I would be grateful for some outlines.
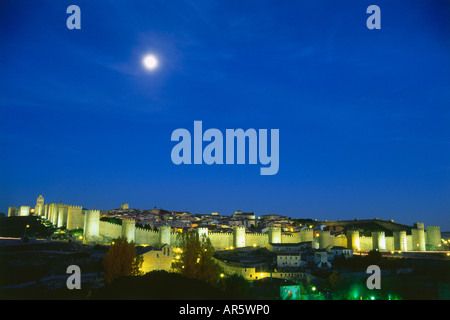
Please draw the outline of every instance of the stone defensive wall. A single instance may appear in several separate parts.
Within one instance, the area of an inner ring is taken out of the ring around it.
[[[138,245],[150,244],[149,245],[157,244],[159,239],[159,232],[142,228],[136,227],[135,232],[135,243]]]
[[[349,230],[346,235],[332,236],[329,231],[319,230],[315,237],[313,231],[305,229],[293,234],[281,234],[280,228],[271,228],[268,233],[246,233],[244,227],[239,226],[233,227],[233,232],[221,233],[209,232],[207,228],[199,228],[197,232],[208,237],[216,250],[221,250],[232,247],[242,247],[255,246],[262,247],[270,243],[291,243],[312,242],[314,249],[329,249],[334,246],[346,247],[358,251],[368,251],[372,250],[389,251],[397,250],[404,251],[426,251],[426,242],[432,242],[437,244],[440,239],[440,227],[433,226],[429,227],[430,236],[427,236],[422,224],[418,224],[419,228],[411,228],[412,234],[408,236],[406,231],[402,230],[393,232],[393,236],[386,236],[384,231],[373,231],[371,236],[360,235],[359,230]],[[122,225],[99,220],[99,210],[93,210],[82,211],[79,206],[66,209],[70,213],[66,221],[72,226],[80,226],[84,216],[84,224],[83,228],[86,240],[107,241],[114,238],[123,237],[140,245],[161,246],[165,244],[176,245],[178,240],[178,233],[172,232],[170,226],[163,226],[157,231],[135,227],[135,220],[122,220]]]
[[[248,246],[263,246],[269,243],[269,234],[267,233],[246,233],[245,236],[245,245]]]
[[[200,228],[196,231],[201,235],[206,235],[217,250],[233,247],[265,246],[269,243],[291,243],[312,242],[313,248],[322,249],[328,249],[334,246],[346,247],[354,250],[367,251],[373,250],[390,251],[396,250],[403,251],[432,251],[441,249],[441,231],[439,226],[425,226],[423,222],[416,222],[412,227],[389,220],[376,219],[325,221],[317,222],[329,226],[340,226],[347,230],[345,234],[335,236],[325,230],[314,231],[310,229],[304,229],[292,234],[283,234],[280,227],[269,228],[268,233],[247,233],[244,226],[234,226],[232,232],[225,233],[209,232],[207,228]],[[82,229],[85,241],[108,241],[116,238],[123,237],[138,244],[160,246],[165,244],[176,245],[178,240],[178,233],[173,232],[169,226],[163,226],[157,231],[150,230],[136,227],[135,221],[131,219],[122,219],[122,225],[100,220],[100,210],[83,210],[82,206],[77,206],[60,203],[43,203],[43,197],[42,201],[38,203],[40,209],[38,214],[44,217],[57,227],[65,227],[69,230]],[[17,208],[9,206],[8,217],[19,215]]]
[[[233,233],[216,233],[212,232],[207,234],[212,244],[216,250],[219,250],[224,249],[228,247],[234,246],[233,241]]]
[[[301,240],[301,236],[299,235],[294,235],[282,234],[281,237],[281,243],[297,243],[302,242]]]
[[[347,247],[347,237],[344,235],[340,235],[336,236],[330,236],[330,245],[331,247],[336,246]]]
[[[114,239],[118,238],[122,236],[122,226],[118,224],[113,223],[106,221],[99,221],[99,235],[112,239]]]
[[[179,233],[174,232],[170,232],[170,244],[172,245],[176,245],[178,242]],[[163,243],[159,244],[161,245],[165,244]]]
[[[85,212],[83,211],[81,206],[74,206],[68,208],[67,227],[68,230],[82,229],[84,228]]]

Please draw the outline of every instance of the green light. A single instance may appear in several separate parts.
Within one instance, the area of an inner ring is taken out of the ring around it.
[[[371,296],[371,300],[375,300],[375,297],[373,296]]]

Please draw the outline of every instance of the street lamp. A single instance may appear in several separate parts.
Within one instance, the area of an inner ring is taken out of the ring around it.
[[[26,233],[28,228],[29,228],[29,225],[26,225],[24,235],[24,239],[26,237]]]

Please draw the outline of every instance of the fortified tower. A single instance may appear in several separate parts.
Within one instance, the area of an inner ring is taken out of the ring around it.
[[[67,205],[60,205],[59,208],[58,212],[58,216],[57,227],[62,227],[67,225],[68,207]]]
[[[86,241],[95,241],[99,236],[99,227],[100,211],[98,210],[87,210],[85,215],[84,230],[84,237]]]
[[[48,219],[48,212],[49,206],[48,204],[44,204],[44,208],[43,217],[46,219]]]
[[[122,222],[122,238],[126,239],[128,243],[132,243],[131,242],[135,243],[135,233],[136,229],[135,224],[135,220],[131,219],[123,219]]]
[[[386,250],[386,245],[385,232],[383,231],[375,231],[373,232],[372,233],[372,241],[373,249],[376,250],[380,251],[381,250]]]
[[[159,243],[161,246],[165,244],[169,244],[170,246],[170,234],[171,230],[170,226],[161,226],[159,230]]]
[[[51,203],[50,206],[49,211],[50,209],[50,215],[49,219],[51,223],[55,226],[58,224],[58,218],[59,204],[55,203]]]
[[[395,231],[393,232],[394,244],[394,250],[407,251],[407,236],[406,231]]]
[[[427,226],[426,231],[426,244],[429,245],[436,247],[440,247],[441,245],[441,235],[440,226]]]
[[[357,230],[350,230],[348,231],[347,232],[347,248],[349,248],[353,250],[360,250],[360,244],[359,231]]]
[[[233,246],[236,247],[234,248],[245,247],[245,227],[241,226],[235,226],[233,229]]]
[[[417,223],[415,224],[416,228],[415,229],[411,229],[412,235],[412,251],[426,251],[425,238],[424,224],[422,223]]]
[[[325,249],[330,246],[330,231],[319,230],[317,234],[318,235],[318,239],[319,249]]]
[[[268,238],[269,243],[281,243],[281,228],[277,227],[270,227],[268,231],[268,235],[269,239]]]

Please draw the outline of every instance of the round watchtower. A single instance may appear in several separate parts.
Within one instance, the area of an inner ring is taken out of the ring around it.
[[[360,242],[359,231],[357,230],[349,230],[346,235],[347,237],[347,248],[354,250],[360,250]]]
[[[128,243],[135,242],[135,230],[136,232],[135,225],[135,220],[133,219],[123,219],[122,222],[122,238],[126,239]]]
[[[269,243],[281,243],[281,228],[277,227],[270,227],[268,231]]]
[[[393,232],[394,244],[394,250],[407,251],[407,236],[406,231],[395,231]]]
[[[95,241],[99,236],[99,227],[100,211],[98,210],[87,210],[85,214],[84,233],[84,237],[86,241]]]
[[[67,225],[68,207],[65,205],[60,205],[59,209],[58,210],[58,220],[57,227],[62,227]]]
[[[165,244],[169,244],[170,246],[170,234],[171,230],[170,226],[161,226],[159,229],[159,243],[161,246]]]
[[[245,247],[245,227],[241,226],[235,226],[233,229],[233,246],[236,247],[234,248]]]
[[[319,230],[317,234],[318,238],[319,249],[325,249],[330,246],[330,231]]]
[[[426,231],[426,244],[429,245],[436,247],[436,248],[441,246],[441,235],[440,226],[427,226]]]
[[[411,229],[412,233],[412,251],[426,251],[425,236],[425,234],[424,229],[418,228],[416,229]]]
[[[382,250],[386,250],[386,245],[385,232],[383,231],[375,231],[373,232],[372,233],[372,242],[373,250],[378,250],[378,251]]]

